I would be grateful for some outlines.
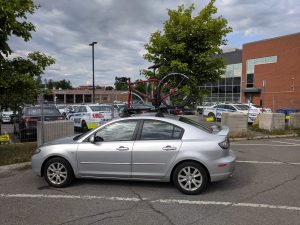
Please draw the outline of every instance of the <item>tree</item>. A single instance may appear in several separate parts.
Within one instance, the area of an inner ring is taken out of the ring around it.
[[[54,81],[51,79],[50,79],[47,84],[47,88],[50,89],[56,88],[57,89],[64,89],[62,90],[68,89],[72,89],[72,86],[70,81],[68,80],[63,79],[63,80],[58,81]]]
[[[46,55],[38,52],[30,53],[26,59],[20,57],[9,60],[0,60],[0,105],[4,108],[10,108],[14,110],[18,110],[21,104],[31,104],[35,102],[37,96],[41,89],[40,83],[40,77],[46,67],[54,63],[56,61],[51,57]]]
[[[114,85],[116,90],[126,91],[128,90],[127,79],[126,77],[115,77],[115,81]]]
[[[39,8],[39,6],[34,4],[35,3],[31,0],[0,0],[0,55],[0,59],[4,59],[4,55],[7,56],[12,53],[12,51],[8,43],[9,36],[14,35],[20,37],[24,39],[24,41],[29,41],[31,38],[31,32],[36,30],[32,23],[27,21],[27,14],[34,14],[35,10]]]
[[[107,86],[106,85],[105,90],[113,90],[115,89],[111,86]]]
[[[179,6],[177,10],[168,10],[169,19],[164,24],[163,31],[157,31],[152,34],[148,43],[144,45],[147,52],[144,56],[145,59],[156,64],[161,64],[159,72],[155,74],[157,78],[161,78],[170,72],[179,72],[185,74],[192,80],[195,90],[201,85],[207,82],[216,82],[224,72],[225,66],[223,59],[215,56],[222,53],[221,46],[226,44],[227,40],[225,38],[228,33],[233,30],[227,26],[227,20],[221,16],[216,17],[217,9],[214,5],[215,0],[211,0],[206,7],[199,12],[194,18],[191,13],[195,10],[193,3],[189,8],[184,9],[184,5]],[[194,100],[198,100],[202,97],[200,91],[193,91],[193,96]],[[153,73],[145,70],[142,72],[148,77],[153,77]]]
[[[11,59],[6,57],[12,53],[12,50],[8,42],[9,37],[13,35],[21,38],[25,41],[29,41],[31,38],[31,32],[35,31],[35,27],[31,22],[27,21],[27,14],[33,14],[39,7],[31,0],[0,0],[0,108],[12,108],[13,110],[17,110],[19,106],[25,103],[35,103],[37,95],[41,90],[41,77],[46,67],[55,63],[55,60],[51,57],[39,52],[29,53],[26,59],[19,57]]]

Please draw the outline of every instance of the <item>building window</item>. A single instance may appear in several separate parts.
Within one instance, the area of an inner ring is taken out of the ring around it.
[[[251,88],[254,87],[254,74],[253,73],[251,74],[247,74],[247,88]]]
[[[272,63],[276,63],[277,61],[277,56],[272,56],[268,57],[265,57],[252,59],[248,59],[246,62],[246,73],[248,74],[252,74],[254,73],[254,69],[255,65],[259,65]]]

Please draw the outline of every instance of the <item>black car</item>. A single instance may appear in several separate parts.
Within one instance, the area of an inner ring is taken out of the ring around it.
[[[43,109],[39,106],[27,106],[23,108],[22,112],[15,116],[14,119],[14,133],[18,135],[19,139],[21,142],[26,140],[31,141],[35,141],[37,138],[37,121],[41,121],[42,117],[42,112],[43,110],[44,120],[45,121],[64,120],[65,118],[66,117],[62,116],[57,108],[53,106],[44,106]]]

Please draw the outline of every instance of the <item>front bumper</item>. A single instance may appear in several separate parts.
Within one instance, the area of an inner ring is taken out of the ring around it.
[[[210,176],[211,178],[211,182],[219,181],[222,180],[226,179],[232,175],[235,168],[235,163],[236,157],[233,151],[231,150],[229,150],[229,152],[228,156],[222,158],[216,161],[215,162],[212,168],[210,168],[210,172],[211,172]]]
[[[35,174],[39,176],[42,176],[42,171],[41,171],[43,159],[42,160],[41,154],[35,154],[32,156],[31,163],[32,169]]]

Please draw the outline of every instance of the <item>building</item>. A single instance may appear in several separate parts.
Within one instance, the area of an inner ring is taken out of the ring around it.
[[[222,75],[220,80],[216,83],[208,83],[200,87],[201,90],[205,89],[209,93],[204,99],[205,102],[240,102],[241,98],[241,89],[242,63],[242,50],[238,49],[232,49],[223,53],[220,57],[224,58],[226,65],[226,70],[224,75]]]
[[[223,57],[226,63],[226,72],[216,84],[205,84],[199,88],[206,89],[209,93],[204,99],[205,102],[242,102],[246,103],[251,102],[258,105],[271,108],[274,111],[281,108],[285,108],[300,109],[300,33],[293,34],[249,43],[244,44],[242,50],[236,49],[223,53],[221,57]]]
[[[274,111],[280,108],[287,108],[300,109],[300,33],[293,34],[244,44],[243,46],[242,67],[242,102],[248,102],[248,100],[256,104],[266,107],[270,107]]]
[[[93,90],[87,89],[74,89],[70,90],[52,90],[52,94],[50,95],[46,95],[44,99],[50,102],[54,102],[57,104],[75,104],[88,103],[92,103],[92,94]],[[127,102],[128,93],[125,91],[109,90],[95,89],[95,103],[111,103],[115,101]]]

